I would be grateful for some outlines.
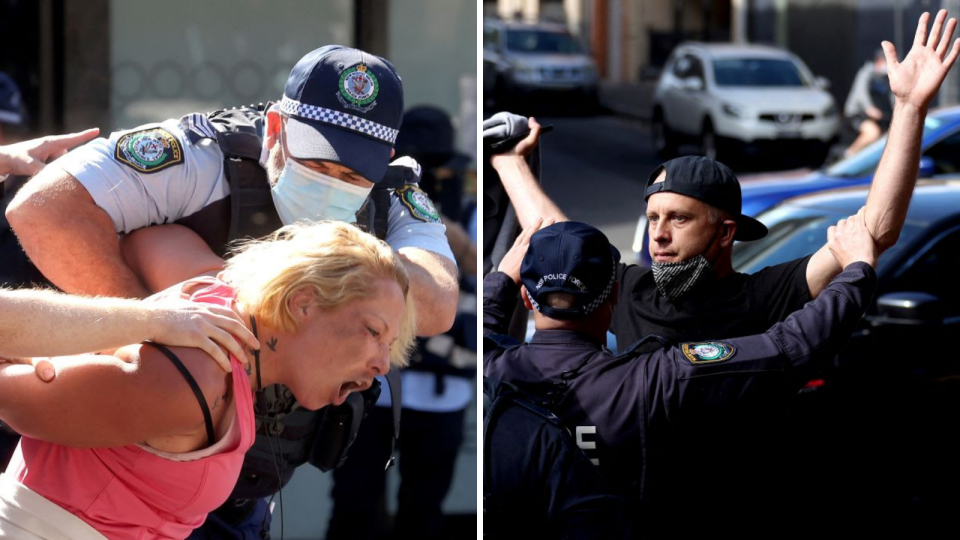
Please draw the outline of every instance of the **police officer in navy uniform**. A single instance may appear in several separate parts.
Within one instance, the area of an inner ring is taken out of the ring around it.
[[[407,158],[388,168],[402,119],[403,91],[399,75],[388,61],[360,50],[334,45],[311,51],[296,64],[287,80],[283,98],[277,103],[186,116],[115,133],[94,141],[61,158],[25,186],[6,213],[26,252],[48,279],[66,292],[140,297],[185,278],[216,269],[230,239],[262,235],[299,219],[333,219],[355,222],[384,239],[400,254],[410,275],[420,335],[434,335],[449,329],[457,308],[456,266],[438,215],[429,198],[416,186],[420,166]],[[258,407],[260,432],[230,501],[195,534],[218,538],[260,537],[269,531],[270,522],[263,499],[272,495],[291,478],[295,467],[310,460],[317,464],[323,440],[314,445],[319,415],[299,407],[286,388],[270,387]],[[169,259],[151,261],[134,272],[124,259],[118,236],[165,222],[183,225],[203,239],[210,251],[192,260],[171,249]]]
[[[619,253],[599,230],[578,222],[561,222],[537,231],[540,221],[525,229],[496,272],[484,277],[484,375],[506,381],[542,399],[541,403],[558,416],[616,491],[632,500],[638,533],[651,537],[677,537],[726,531],[742,536],[765,535],[778,538],[778,531],[766,529],[765,512],[782,501],[767,501],[768,492],[743,492],[736,483],[737,478],[769,472],[762,466],[777,446],[764,444],[770,430],[817,364],[831,359],[861,319],[876,287],[876,247],[860,213],[830,229],[829,249],[844,268],[817,299],[762,334],[737,338],[671,343],[655,335],[645,339],[658,347],[653,352],[639,353],[640,346],[617,357],[602,347],[618,294],[616,271]],[[514,346],[503,336],[519,292],[527,308],[533,310],[537,330],[530,342]],[[722,486],[684,474],[684,468],[703,462],[726,472]],[[690,452],[676,454],[685,445],[695,445]],[[745,452],[748,460],[730,461]]]
[[[606,482],[584,453],[576,445],[570,433],[554,414],[532,402],[528,396],[511,384],[484,377],[484,384],[482,453],[483,457],[483,512],[484,538],[492,540],[547,538],[612,540],[627,537],[623,500],[610,492]]]

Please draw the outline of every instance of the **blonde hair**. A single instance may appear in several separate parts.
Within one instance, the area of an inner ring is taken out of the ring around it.
[[[377,279],[393,280],[401,287],[405,300],[405,312],[402,317],[397,341],[391,347],[390,355],[393,366],[404,367],[415,340],[415,312],[410,292],[409,278],[401,260],[388,245],[353,225],[341,222],[329,221],[314,223],[302,221],[285,227],[264,238],[244,241],[231,248],[232,256],[226,261],[223,279],[234,287],[238,298],[261,323],[291,334],[299,330],[287,301],[299,290],[310,287],[315,293],[318,306],[324,309],[335,309],[352,301],[371,298],[375,293],[372,286]]]

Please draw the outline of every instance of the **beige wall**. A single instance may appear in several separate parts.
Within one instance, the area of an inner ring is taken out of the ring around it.
[[[162,3],[142,0],[112,0],[110,6],[111,128],[131,127],[195,111],[208,111],[227,106],[235,106],[281,98],[285,80],[296,61],[311,50],[330,43],[351,45],[353,38],[353,4],[351,0],[288,0],[278,1],[256,0],[168,0]]]

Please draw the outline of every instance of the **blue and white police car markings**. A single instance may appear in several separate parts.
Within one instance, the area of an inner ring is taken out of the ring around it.
[[[115,153],[115,159],[142,173],[152,173],[165,168],[183,163],[183,151],[180,143],[172,134],[161,128],[153,128],[125,134],[117,142]]]
[[[416,185],[410,184],[402,187],[396,190],[401,202],[407,207],[413,217],[425,222],[440,222],[439,214],[429,197]]]
[[[698,342],[694,343],[685,343],[681,344],[681,350],[686,358],[692,363],[698,364],[723,362],[734,356],[736,350],[731,344],[720,342]]]

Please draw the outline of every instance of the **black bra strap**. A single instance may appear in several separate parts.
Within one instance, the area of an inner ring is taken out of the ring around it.
[[[175,366],[188,383],[199,403],[204,417],[209,446],[212,446],[215,442],[215,434],[211,414],[205,398],[198,384],[195,379],[179,358],[165,346],[154,342],[146,341],[142,344],[150,346],[158,350],[166,356]]]

